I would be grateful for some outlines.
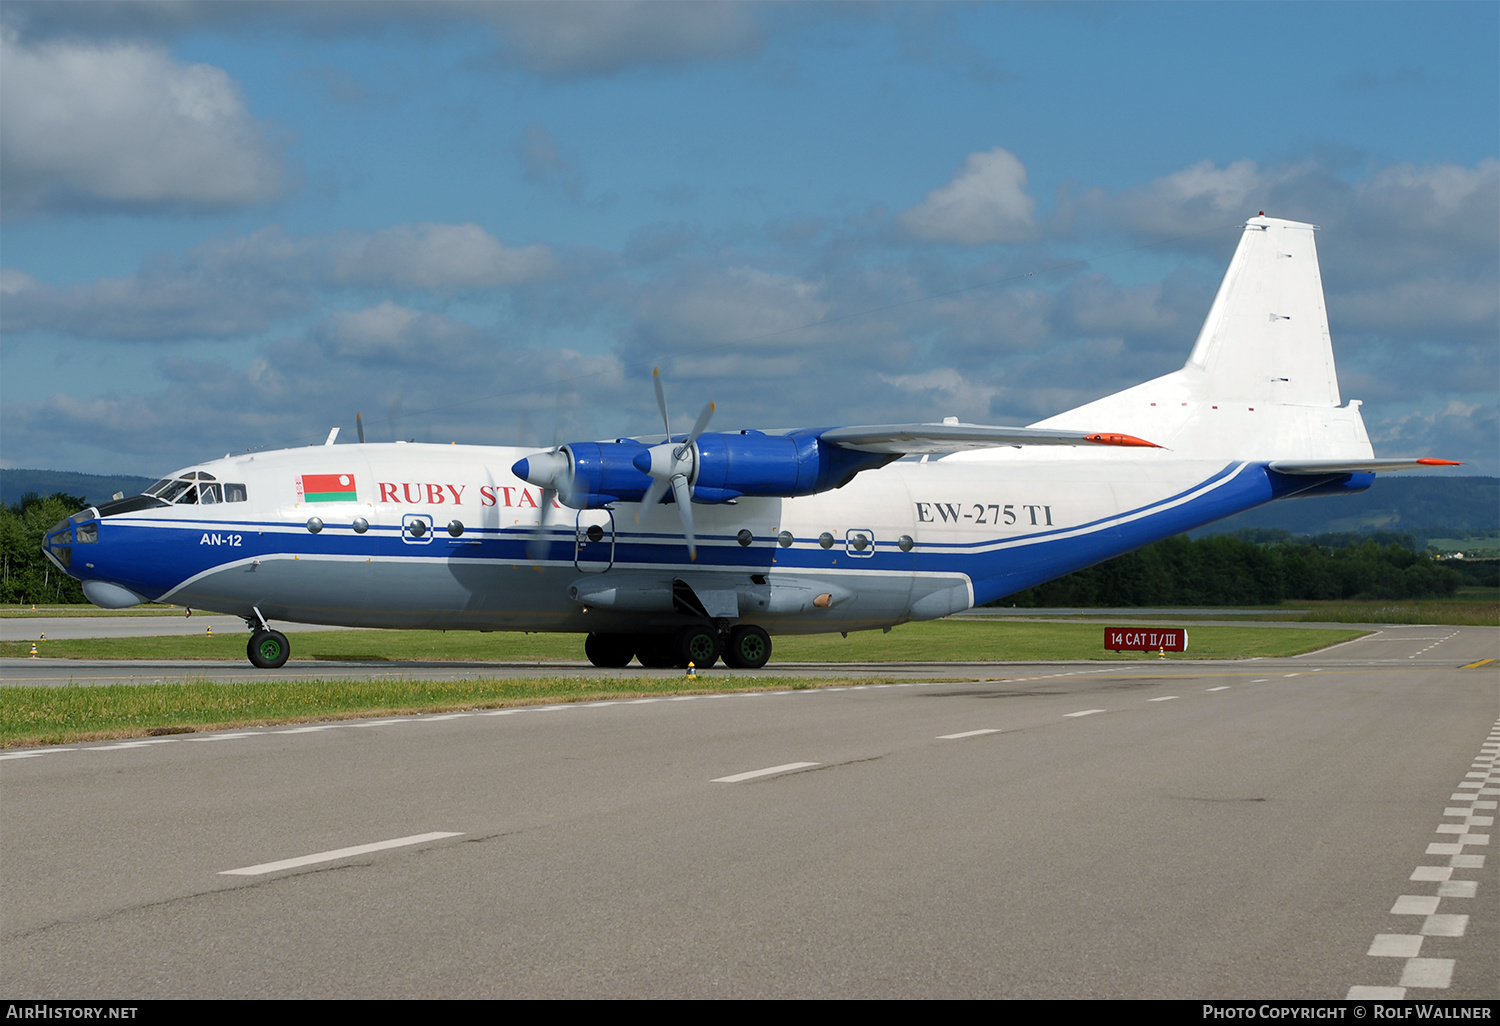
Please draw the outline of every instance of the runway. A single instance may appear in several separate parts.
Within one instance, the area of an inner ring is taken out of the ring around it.
[[[1229,663],[986,665],[933,681],[927,668],[885,667],[891,685],[621,701],[288,726],[0,753],[0,983],[10,995],[38,997],[826,997],[1499,998],[1500,876],[1490,850],[1500,784],[1500,663],[1500,631],[1486,628],[1394,628],[1309,657]]]

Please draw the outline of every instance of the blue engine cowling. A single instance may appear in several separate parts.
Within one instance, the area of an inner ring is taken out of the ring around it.
[[[693,483],[696,502],[720,502],[743,495],[789,497],[813,494],[840,487],[862,470],[875,469],[895,459],[895,455],[855,452],[820,440],[821,429],[794,432],[786,435],[768,435],[754,431],[700,436],[697,443],[697,472]]]
[[[820,440],[818,429],[798,431],[787,435],[767,435],[756,431],[704,434],[696,440],[696,471],[692,481],[694,502],[710,504],[726,502],[744,496],[792,497],[812,494],[840,487],[861,471],[878,468],[899,457],[895,455],[852,451]],[[610,442],[571,443],[563,447],[569,458],[571,488],[559,498],[571,508],[598,508],[614,502],[639,502],[651,486],[649,446],[629,438]]]

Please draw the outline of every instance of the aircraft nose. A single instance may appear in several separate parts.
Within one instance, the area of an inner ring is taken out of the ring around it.
[[[44,537],[42,548],[45,555],[63,571],[70,572],[72,549],[74,539],[71,521],[64,519],[53,526]]]

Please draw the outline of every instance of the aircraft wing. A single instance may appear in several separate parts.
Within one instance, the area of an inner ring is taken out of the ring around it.
[[[1432,466],[1459,466],[1461,462],[1432,458],[1409,458],[1377,458],[1361,460],[1281,460],[1269,462],[1268,466],[1272,471],[1289,475],[1320,475],[1350,473],[1371,473],[1424,468]]]
[[[842,448],[871,453],[904,454],[935,454],[1001,446],[1070,445],[1094,444],[1139,447],[1157,447],[1153,443],[1126,434],[953,423],[933,424],[874,425],[834,428],[820,433],[819,437]]]

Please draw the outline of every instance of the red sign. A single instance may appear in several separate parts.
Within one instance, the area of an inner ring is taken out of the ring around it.
[[[1185,652],[1188,645],[1188,634],[1184,628],[1106,628],[1104,648],[1117,651],[1124,650]]]

